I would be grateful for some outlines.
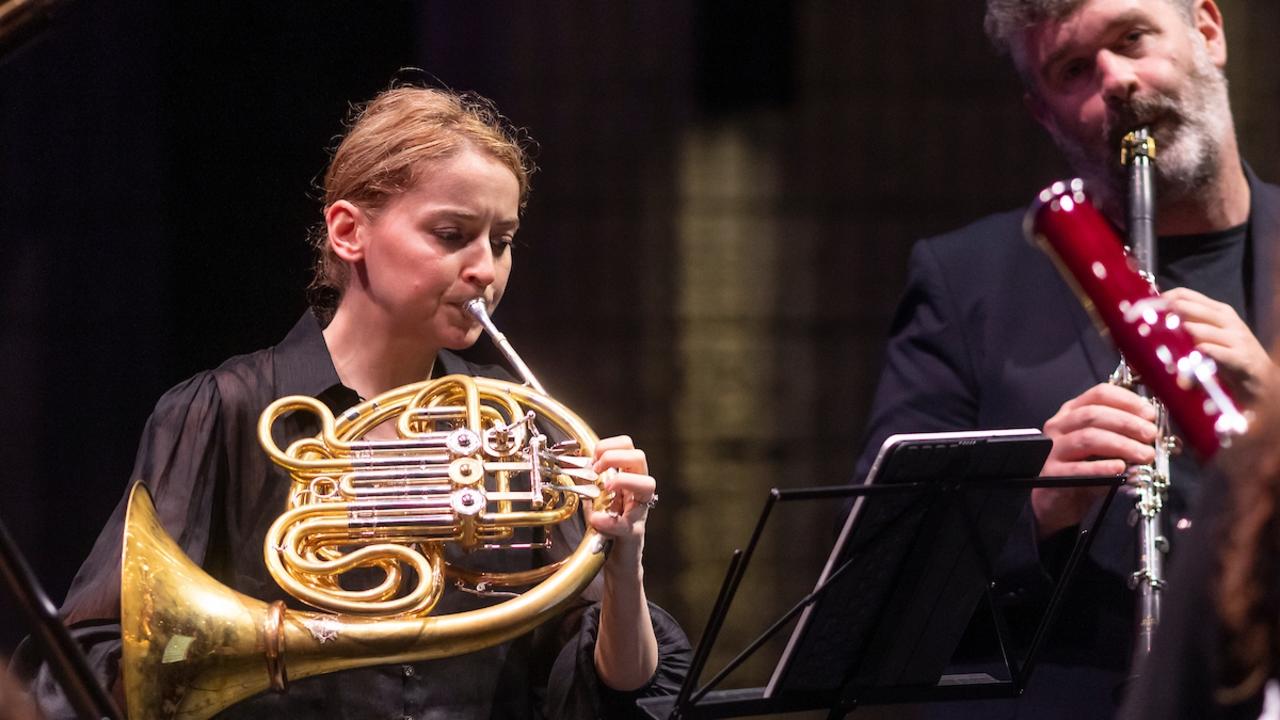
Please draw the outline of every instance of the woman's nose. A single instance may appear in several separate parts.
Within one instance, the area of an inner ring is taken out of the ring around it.
[[[467,262],[463,269],[463,276],[466,281],[482,289],[487,287],[493,283],[496,276],[494,251],[487,234],[476,239],[468,250]]]

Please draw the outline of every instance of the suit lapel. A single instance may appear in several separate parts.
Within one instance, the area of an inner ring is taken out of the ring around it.
[[[1101,333],[1081,299],[1077,296],[1057,265],[1045,253],[1036,251],[1042,261],[1045,275],[1043,281],[1055,296],[1056,304],[1064,309],[1065,317],[1053,321],[1071,323],[1078,342],[1096,382],[1102,382],[1108,379],[1119,364],[1119,354],[1109,339]]]
[[[1257,334],[1264,346],[1269,347],[1275,338],[1275,308],[1272,293],[1275,283],[1277,246],[1280,242],[1280,187],[1261,182],[1247,164],[1245,169],[1251,191],[1250,228],[1253,255],[1252,272],[1252,295],[1250,299],[1256,316]]]
[[[1108,379],[1118,365],[1120,356],[1109,338],[1101,334],[1089,313],[1064,280],[1059,287],[1069,303],[1069,314],[1075,326],[1081,347],[1096,380],[1102,382]]]

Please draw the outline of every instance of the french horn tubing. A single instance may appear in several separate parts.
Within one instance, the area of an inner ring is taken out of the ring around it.
[[[288,680],[355,668],[449,657],[489,647],[522,635],[554,616],[584,590],[603,565],[609,542],[588,526],[576,550],[556,564],[512,573],[487,573],[454,566],[444,559],[447,544],[471,553],[495,549],[532,550],[546,545],[518,541],[517,528],[545,528],[571,518],[585,501],[603,510],[611,499],[590,467],[597,436],[581,418],[545,393],[489,319],[482,300],[469,306],[526,379],[526,385],[486,378],[452,375],[394,389],[334,416],[322,402],[303,396],[280,398],[261,414],[258,430],[262,447],[293,479],[286,506],[267,534],[263,552],[269,574],[288,592],[314,611],[287,610],[281,601],[269,604],[227,588],[189,559],[161,526],[148,490],[140,483],[129,494],[122,558],[122,669],[129,715],[133,720],[207,718],[237,702],[270,689],[285,692]],[[534,587],[499,604],[447,615],[430,614],[448,582],[478,594],[495,594],[493,588]],[[292,411],[316,414],[322,431],[281,449],[271,437],[273,422]],[[341,576],[355,570],[382,577],[372,588],[347,589]],[[395,425],[395,439],[364,437],[385,422]],[[550,426],[567,438],[553,444],[542,430]]]

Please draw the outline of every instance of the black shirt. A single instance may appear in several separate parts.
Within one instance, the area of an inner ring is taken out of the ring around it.
[[[221,582],[251,597],[303,607],[277,585],[265,568],[262,555],[265,532],[284,510],[291,478],[259,448],[257,418],[270,402],[287,395],[315,396],[336,413],[358,403],[357,395],[339,381],[317,320],[308,312],[278,346],[234,358],[175,387],[160,399],[143,432],[130,484],[144,481],[151,489],[162,525],[190,557]],[[564,718],[616,716],[637,697],[677,692],[689,659],[689,644],[678,624],[657,606],[650,606],[660,651],[659,668],[649,685],[634,693],[613,693],[595,678],[593,654],[601,579],[597,578],[578,604],[560,617],[513,641],[461,656],[426,662],[352,670],[291,682],[287,694],[263,694],[225,710],[219,717],[430,718]],[[125,505],[122,499],[72,584],[62,611],[85,647],[96,670],[109,686],[117,681],[119,653],[120,554]],[[320,431],[313,414],[298,412],[277,419],[273,431],[280,446]],[[44,668],[32,686],[49,718],[73,716]],[[459,612],[496,602],[448,588],[434,612]],[[552,554],[566,554],[578,545],[583,529],[580,517],[555,527]],[[499,368],[480,368],[442,350],[436,366],[446,373],[505,376]],[[526,569],[533,561],[527,554],[503,553],[491,561],[504,570]]]
[[[1249,224],[1245,223],[1229,229],[1203,234],[1160,237],[1158,241],[1158,262],[1157,285],[1162,291],[1177,287],[1186,287],[1231,306],[1250,328],[1256,328],[1256,319],[1250,301],[1251,293],[1252,263],[1249,239]],[[1198,506],[1203,484],[1201,478],[1203,471],[1191,451],[1184,451],[1171,457],[1170,474],[1177,486],[1177,491],[1170,494],[1166,518],[1176,520],[1188,517],[1192,509]],[[1168,536],[1175,539],[1183,534],[1170,527]]]
[[[1160,237],[1157,246],[1158,275],[1157,284],[1162,289],[1187,287],[1231,306],[1251,327],[1255,325],[1254,309],[1247,299],[1251,297],[1252,260],[1249,239],[1249,225],[1245,223],[1235,227],[1211,233]]]

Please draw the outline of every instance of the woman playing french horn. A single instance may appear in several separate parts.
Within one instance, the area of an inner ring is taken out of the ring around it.
[[[500,302],[513,265],[513,243],[532,171],[517,134],[484,98],[433,89],[397,87],[380,94],[357,113],[324,178],[324,226],[316,235],[317,264],[312,308],[277,346],[228,361],[177,386],[160,400],[144,431],[132,480],[149,484],[161,522],[186,553],[218,581],[247,596],[300,609],[263,568],[263,538],[285,504],[291,481],[260,448],[256,425],[264,408],[281,396],[302,395],[317,398],[335,414],[398,387],[445,375],[505,375],[500,369],[475,366],[452,353],[476,342],[483,328],[466,306],[479,297],[491,308]],[[688,643],[675,620],[646,602],[641,562],[647,513],[658,495],[643,452],[624,436],[600,440],[582,466],[599,477],[604,500],[586,512],[586,524],[613,541],[602,571],[575,607],[514,640],[456,657],[351,670],[291,681],[285,694],[262,693],[223,712],[220,717],[324,717],[503,718],[620,716],[635,696],[674,692],[687,659]],[[105,681],[119,693],[120,554],[125,502],[121,503],[76,577],[63,610]],[[270,431],[281,448],[320,431],[314,415],[296,411],[276,421]],[[464,591],[448,586],[435,612],[455,612],[496,602],[481,586]],[[580,515],[551,528],[551,560],[572,551],[585,531]],[[499,550],[474,559],[487,570],[519,572],[531,562],[525,556]],[[50,718],[69,714],[44,672],[34,687]],[[395,428],[379,425],[365,439],[395,438]]]

